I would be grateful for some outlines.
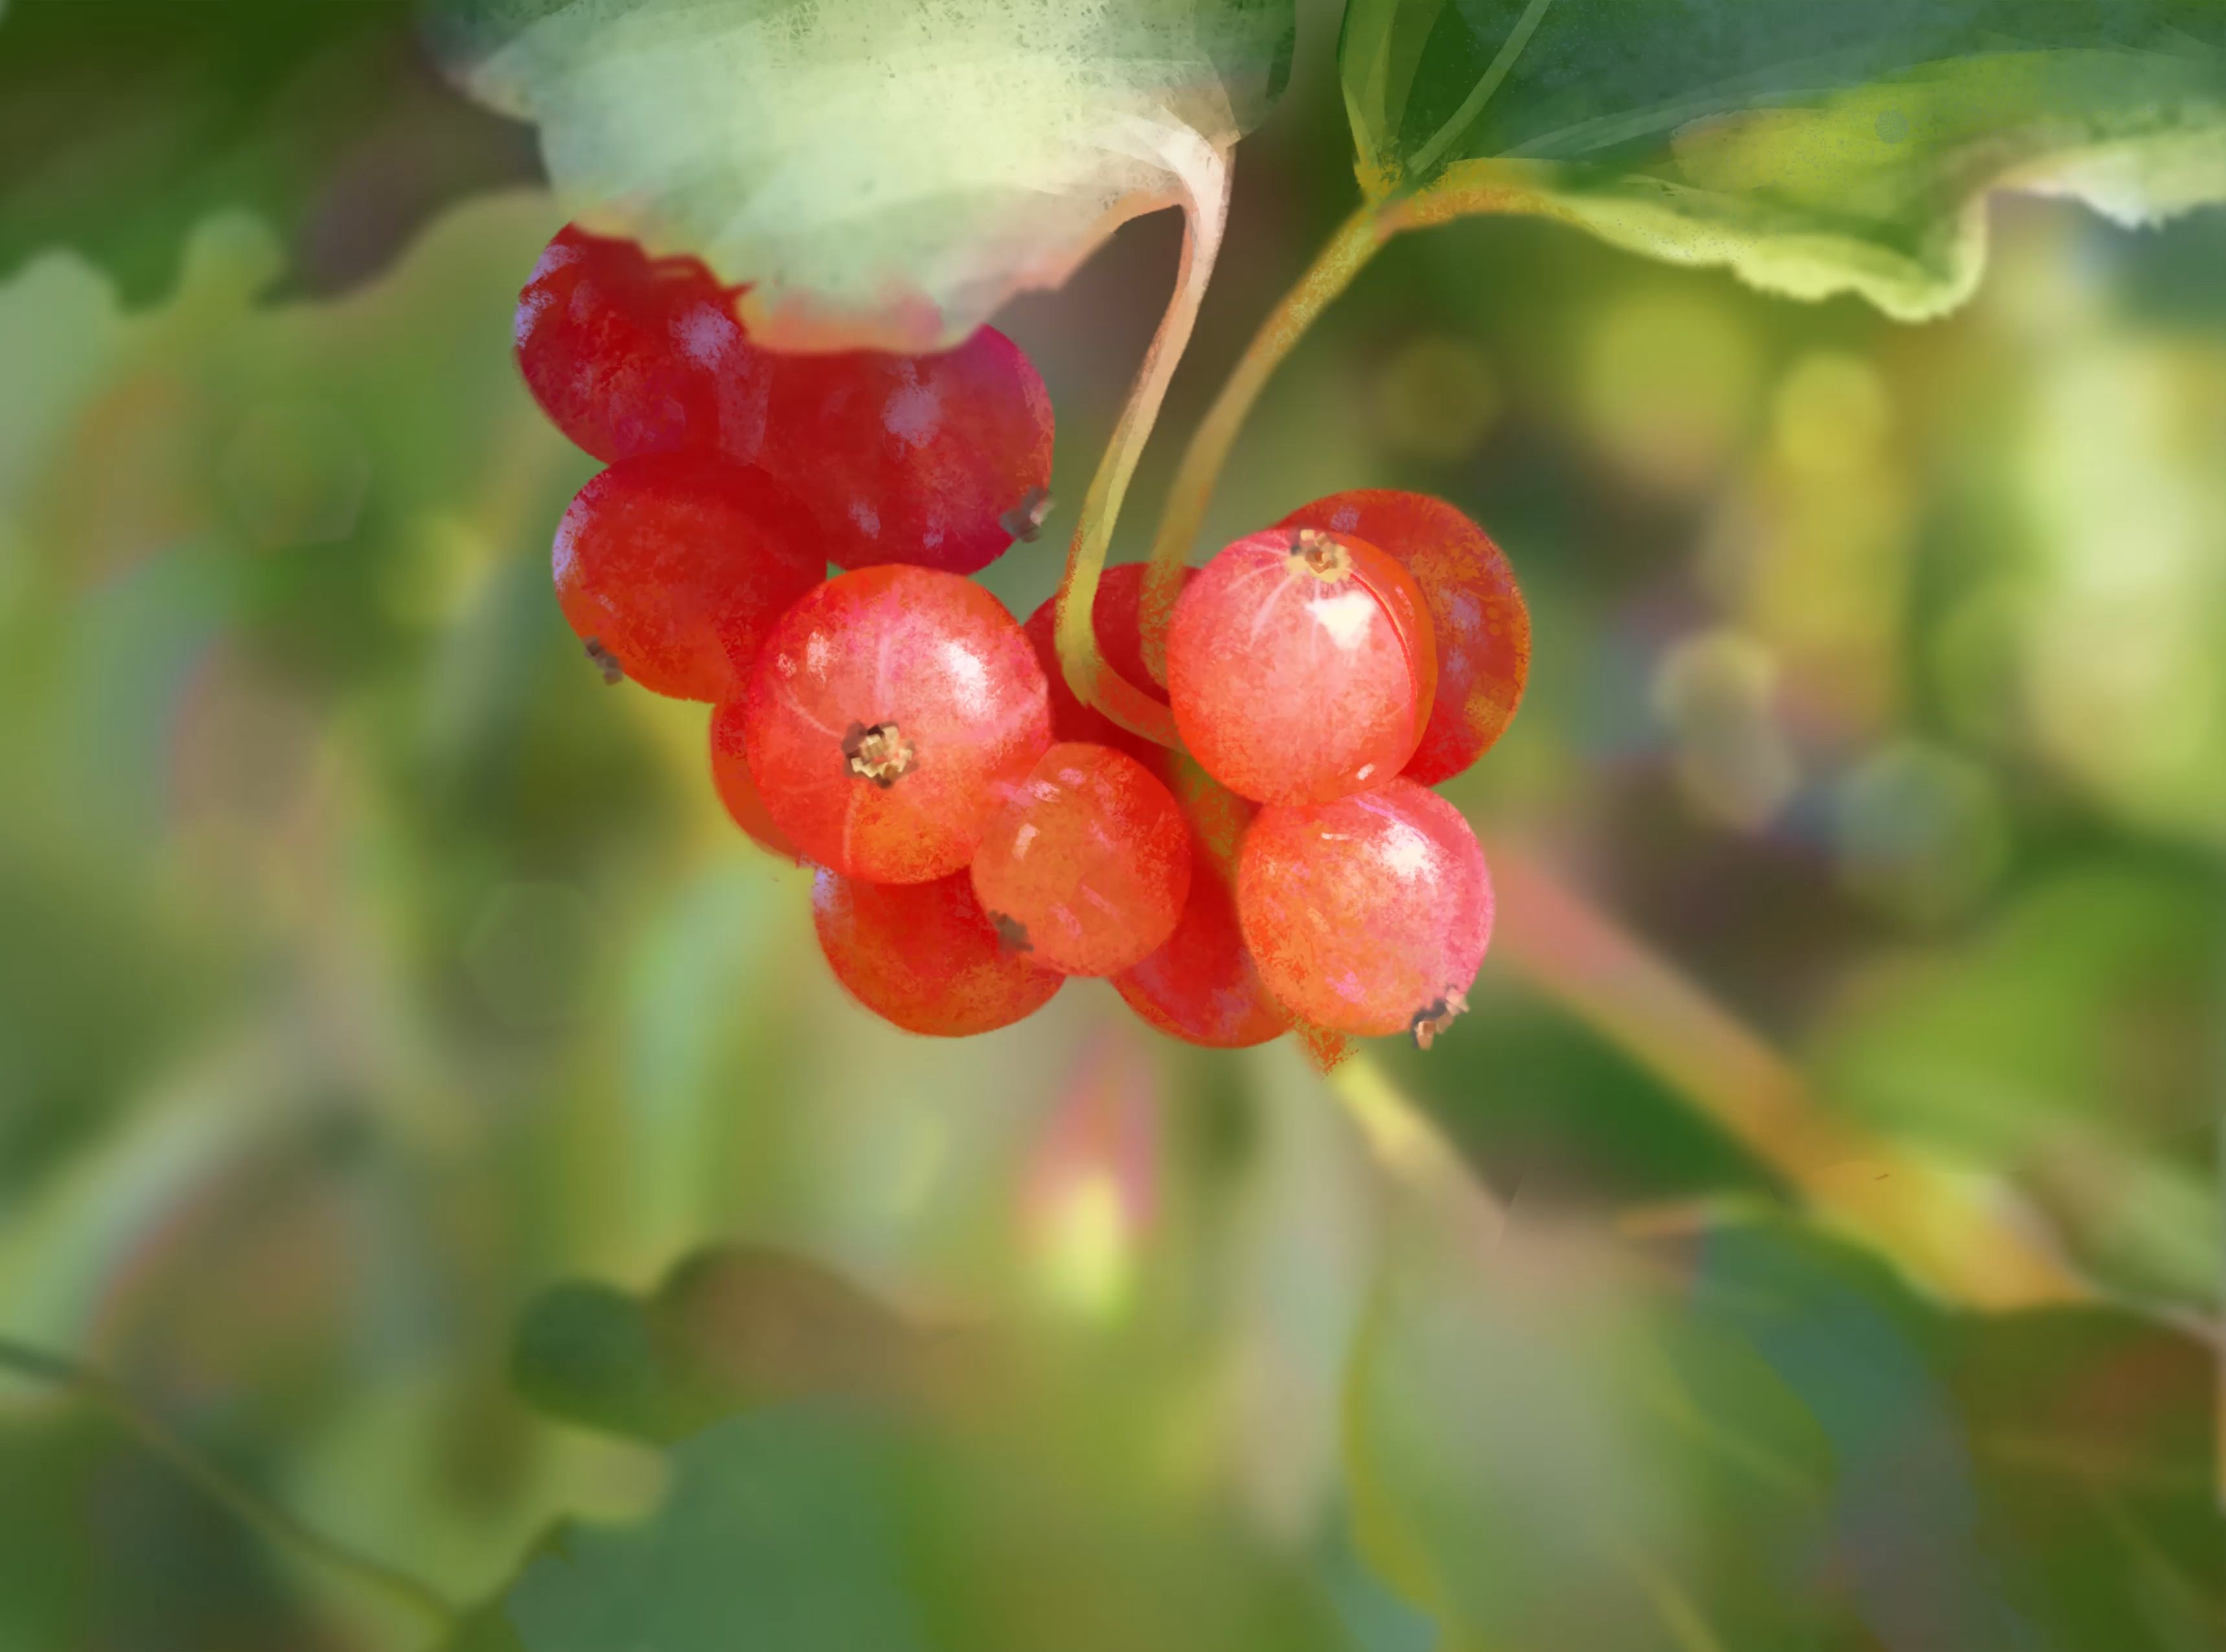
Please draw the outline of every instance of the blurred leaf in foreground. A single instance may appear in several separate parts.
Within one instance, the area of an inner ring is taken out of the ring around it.
[[[54,244],[75,246],[114,276],[126,300],[144,304],[173,283],[188,232],[212,213],[245,207],[268,220],[291,248],[297,283],[330,290],[377,270],[401,241],[451,199],[533,176],[531,147],[520,129],[474,107],[444,87],[411,34],[412,0],[361,0],[302,5],[298,0],[11,0],[0,11],[0,275]]]
[[[1123,220],[1218,187],[1219,156],[1262,118],[1287,77],[1294,29],[1291,0],[950,0],[933,7],[892,7],[879,0],[826,0],[808,8],[763,0],[436,0],[435,41],[474,93],[540,126],[544,156],[561,199],[576,218],[665,250],[697,253],[728,281],[751,285],[741,308],[754,334],[777,346],[837,344],[922,349],[959,341],[1017,290],[1057,285]]]
[[[1985,193],[1998,187],[2077,195],[2125,223],[2144,223],[2226,195],[2226,15],[2205,0],[2131,0],[2086,6],[2054,0],[1875,0],[1858,7],[1776,0],[1352,0],[1339,54],[1364,187],[1373,199],[1427,189],[1448,209],[1528,210],[1577,224],[1624,248],[1676,262],[1729,266],[1762,289],[1809,300],[1854,290],[1903,320],[1930,317],[1969,295],[1983,261]]]
[[[1431,1612],[1451,1644],[1590,1648],[1904,1645],[2193,1652],[2226,1632],[2226,1528],[2211,1491],[2210,1363],[2200,1343],[2114,1309],[2056,1309],[1985,1317],[1942,1311],[1914,1297],[1877,1262],[1787,1224],[1735,1225],[1708,1233],[1670,1285],[1657,1265],[1517,1224],[1489,1260],[1424,1248],[1390,1276],[1354,1367],[1347,1453],[1363,1551],[1396,1588]]]

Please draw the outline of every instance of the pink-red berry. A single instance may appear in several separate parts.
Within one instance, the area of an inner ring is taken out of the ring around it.
[[[1428,610],[1435,646],[1437,677],[1434,703],[1421,742],[1402,773],[1422,785],[1434,785],[1466,769],[1496,742],[1516,712],[1526,683],[1530,642],[1529,612],[1504,553],[1483,530],[1453,505],[1426,495],[1391,490],[1356,490],[1318,499],[1284,519],[1284,528],[1313,528],[1367,541],[1398,562],[1412,575]]]
[[[716,791],[735,825],[763,848],[792,861],[801,861],[795,848],[772,817],[748,770],[745,753],[746,704],[741,701],[731,701],[715,708],[709,728],[710,763]]]
[[[1295,1014],[1323,1029],[1368,1036],[1409,1032],[1424,1047],[1461,1012],[1491,936],[1494,899],[1485,857],[1466,823],[1451,804],[1413,782],[1397,779],[1377,790],[1313,805],[1263,808],[1247,832],[1238,859],[1237,903],[1243,934],[1271,992]]]
[[[1049,396],[1026,353],[1004,334],[986,326],[953,351],[919,357],[866,352],[781,357],[774,380],[766,425],[769,466],[808,499],[819,518],[826,559],[849,570],[897,562],[968,575],[990,563],[1020,537],[1033,537],[1048,499],[1054,422]]]
[[[1167,788],[1132,756],[1103,746],[1063,742],[1051,747],[1023,778],[1004,786],[971,866],[973,888],[1008,944],[1045,966],[1072,975],[1110,975],[1136,963],[1167,940],[1182,911],[1192,878],[1189,829]]]
[[[739,697],[746,680],[731,662],[731,653],[752,654],[777,617],[817,583],[824,569],[811,549],[811,527],[790,495],[762,472],[706,454],[675,454],[624,460],[590,480],[568,508],[556,535],[552,559],[556,593],[564,617],[598,661],[660,695],[716,702]]]
[[[650,454],[717,448],[744,461],[760,457],[773,359],[752,346],[733,309],[732,295],[696,259],[681,257],[652,260],[634,242],[594,236],[569,225],[546,247],[519,299],[513,322],[516,357],[529,388],[550,419],[575,443],[606,463]]]
[[[976,899],[964,872],[914,885],[884,885],[854,880],[823,868],[815,874],[812,899],[815,928],[824,953],[838,980],[862,1005],[906,1031],[933,1036],[958,1037],[993,1031],[1029,1016],[1055,994],[1065,978],[1005,946]]]
[[[1046,681],[1025,636],[995,597],[972,581],[947,573],[894,564],[843,575],[817,588],[782,617],[758,656],[745,717],[747,764],[773,818],[805,859],[853,877],[888,883],[920,883],[962,871],[974,855],[1003,784],[1020,779],[1051,743]]]
[[[1266,804],[1323,802],[1379,785],[1397,774],[1416,748],[1434,689],[1434,654],[1421,595],[1403,568],[1369,543],[1311,530],[1270,530],[1225,547],[1188,585],[1177,602],[1167,641],[1168,689],[1176,726],[1190,752],[1208,772],[1238,794]]]

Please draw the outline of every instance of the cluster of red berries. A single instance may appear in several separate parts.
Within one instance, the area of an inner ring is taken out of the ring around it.
[[[527,384],[566,435],[609,466],[576,498],[556,534],[553,569],[563,612],[607,677],[710,703],[711,773],[730,815],[760,845],[813,867],[817,937],[837,977],[864,1006],[911,1032],[956,1037],[1010,1025],[1040,1007],[1072,975],[1105,976],[1149,1024],[1202,1045],[1249,1046],[1290,1030],[1431,1039],[1461,1009],[1490,937],[1493,896],[1483,855],[1461,815],[1428,788],[1466,768],[1499,736],[1522,694],[1530,645],[1528,613],[1498,546],[1451,505],[1414,493],[1362,491],[1325,498],[1188,571],[1167,634],[1164,689],[1144,661],[1141,564],[1108,570],[1091,616],[1103,665],[1169,707],[1186,752],[1141,739],[1073,696],[1054,652],[1053,602],[1022,625],[969,575],[1034,531],[1046,506],[1053,424],[1047,394],[1024,353],[991,327],[943,355],[775,354],[749,342],[726,290],[700,265],[567,228],[548,248],[520,297],[515,341]]]

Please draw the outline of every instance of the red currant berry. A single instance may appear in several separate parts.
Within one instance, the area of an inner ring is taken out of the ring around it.
[[[1167,639],[1168,688],[1175,721],[1186,745],[1206,771],[1236,792],[1264,803],[1318,803],[1362,790],[1396,775],[1415,747],[1434,689],[1434,656],[1423,602],[1409,575],[1368,543],[1310,531],[1273,530],[1237,541],[1220,552],[1181,594]]]
[[[1111,975],[1143,959],[1168,938],[1182,911],[1192,871],[1188,827],[1167,788],[1133,757],[1103,746],[1063,742],[1051,747],[1023,778],[1005,787],[971,865],[974,890],[1009,944],[1040,963],[1068,975]]]
[[[1158,950],[1113,979],[1119,994],[1142,1020],[1163,1032],[1191,1043],[1215,1048],[1243,1048],[1265,1042],[1289,1029],[1289,1017],[1270,995],[1243,939],[1228,872],[1205,857],[1195,855],[1188,899],[1174,931]]]
[[[1263,809],[1247,834],[1238,859],[1237,898],[1242,931],[1270,991],[1296,1014],[1325,1029],[1364,1035],[1410,1032],[1423,1048],[1460,1013],[1490,938],[1494,901],[1485,857],[1466,823],[1451,804],[1412,782],[1396,779],[1378,790],[1310,806]]]
[[[745,751],[745,702],[738,700],[722,704],[714,710],[709,725],[710,762],[715,788],[732,820],[747,836],[768,851],[792,861],[802,861],[795,848],[773,819],[747,769]]]
[[[923,882],[963,870],[972,858],[1004,782],[1019,780],[1051,743],[1046,683],[1026,637],[995,597],[965,578],[932,570],[896,565],[843,575],[819,587],[784,614],[761,651],[751,683],[745,725],[748,766],[775,821],[806,859],[854,877],[889,883]]]
[[[700,263],[690,258],[651,259],[632,241],[594,237],[568,225],[545,249],[518,301],[514,323],[515,352],[528,386],[548,416],[575,443],[606,463],[648,454],[717,447],[742,460],[755,460],[762,443],[771,358],[750,344],[733,309],[732,296]]]
[[[1223,788],[1186,755],[1163,753],[1175,797],[1192,833],[1192,874],[1190,893],[1174,931],[1156,952],[1113,979],[1115,987],[1142,1019],[1168,1035],[1209,1047],[1246,1047],[1270,1039],[1290,1026],[1289,1017],[1268,991],[1242,938],[1232,884],[1238,847],[1259,806]]]
[[[1516,712],[1525,686],[1530,645],[1529,613],[1506,556],[1483,530],[1448,503],[1422,494],[1390,490],[1358,490],[1327,496],[1290,515],[1281,526],[1311,528],[1364,539],[1400,562],[1415,577],[1432,622],[1438,674],[1434,700],[1422,740],[1402,773],[1422,785],[1434,785],[1465,770],[1495,743]]]
[[[906,885],[871,884],[821,868],[815,875],[812,897],[815,926],[822,950],[838,980],[862,1005],[907,1032],[957,1038],[988,1032],[1022,1020],[1054,996],[1065,978],[1003,945],[963,872],[926,882]]]
[[[847,569],[900,562],[966,575],[989,564],[1018,537],[1033,537],[1048,497],[1054,421],[1048,394],[1025,353],[1001,332],[984,327],[955,350],[924,357],[865,352],[782,357],[774,378],[768,423],[768,465],[811,502],[821,520],[827,559]]]
[[[739,697],[747,681],[730,663],[730,653],[748,657],[780,613],[813,588],[823,574],[809,520],[785,492],[762,472],[709,455],[676,453],[625,461],[596,476],[575,499],[559,525],[552,553],[556,588],[564,616],[596,658],[660,695],[716,702]]]
[[[1024,627],[1047,678],[1054,739],[1109,746],[1136,758],[1156,773],[1164,773],[1167,749],[1126,729],[1077,697],[1067,683],[1056,650],[1056,593],[1033,613]],[[1167,697],[1144,665],[1139,612],[1146,565],[1130,562],[1103,569],[1091,610],[1098,651],[1105,667],[1163,704]],[[1186,583],[1196,570],[1185,569]]]

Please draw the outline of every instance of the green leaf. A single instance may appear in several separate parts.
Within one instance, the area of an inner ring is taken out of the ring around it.
[[[834,1273],[806,1259],[769,1249],[736,1247],[702,1252],[678,1265],[647,1301],[601,1285],[568,1282],[544,1293],[527,1311],[513,1357],[513,1380],[530,1401],[552,1415],[601,1430],[661,1443],[677,1441],[735,1412],[809,1395],[900,1395],[918,1384],[941,1344]]]
[[[2114,1308],[2057,1309],[1993,1317],[1946,1312],[1915,1297],[1879,1261],[1786,1223],[1719,1227],[1685,1255],[1639,1259],[1526,1225],[1519,1216],[1492,1256],[1410,1249],[1390,1274],[1357,1354],[1348,1401],[1348,1455],[1359,1546],[1386,1580],[1434,1617],[1448,1645],[1818,1649],[1873,1643],[2192,1652],[2226,1634],[2226,1531],[2210,1487],[2210,1357],[2200,1342]]]
[[[1262,1545],[1210,1503],[1161,1483],[1147,1499],[1078,1467],[1065,1443],[1008,1411],[955,1425],[856,1403],[816,1401],[775,1406],[728,1419],[671,1450],[672,1488],[657,1513],[633,1528],[563,1525],[547,1536],[501,1599],[471,1616],[446,1652],[722,1652],[739,1644],[783,1652],[1132,1652],[1137,1648],[1335,1652],[1345,1643],[1329,1595],[1303,1571]]]
[[[754,334],[777,346],[861,344],[918,350],[959,340],[1017,290],[1057,284],[1123,219],[1219,187],[1221,155],[1262,118],[1286,77],[1293,34],[1292,0],[944,0],[932,7],[842,0],[436,0],[435,41],[469,90],[540,126],[544,155],[562,201],[576,219],[704,259],[727,280],[751,285],[742,309]]]
[[[1968,296],[1983,263],[1983,196],[1998,187],[2073,194],[2131,224],[2226,197],[2226,12],[2213,0],[1900,0],[1842,5],[1778,0],[1352,0],[1339,52],[1364,187],[1377,200],[1424,190],[1440,210],[1529,210],[1577,224],[1620,246],[1675,262],[1728,266],[1759,288],[1805,299],[1856,291],[1900,319],[1930,317]]]
[[[291,247],[296,285],[329,290],[369,272],[440,206],[467,193],[525,180],[536,170],[526,133],[451,92],[427,60],[411,30],[412,0],[9,0],[0,10],[0,275],[54,245],[73,246],[110,271],[129,302],[150,302],[174,283],[187,234],[207,216],[226,210],[247,210],[268,221]]]

